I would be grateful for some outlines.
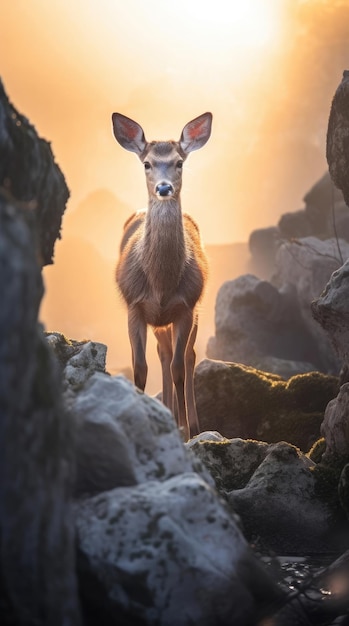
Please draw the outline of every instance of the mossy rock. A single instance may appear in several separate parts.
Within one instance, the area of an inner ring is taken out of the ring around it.
[[[246,439],[255,439],[273,443],[280,441],[286,441],[307,452],[320,435],[320,427],[328,402],[337,395],[339,388],[338,378],[317,372],[312,372],[292,377],[287,381],[276,375],[263,372],[249,366],[206,359],[197,366],[195,376],[195,387],[197,406],[201,430],[216,430],[229,439],[239,437]]]

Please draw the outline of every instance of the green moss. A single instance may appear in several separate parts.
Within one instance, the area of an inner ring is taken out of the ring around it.
[[[207,376],[203,376],[199,383],[197,391],[199,417],[202,430],[217,430],[227,438],[237,437],[257,439],[271,443],[284,440],[295,445],[305,453],[320,436],[320,425],[323,420],[324,412],[329,401],[338,394],[339,383],[336,377],[315,372],[294,376],[287,381],[276,375],[263,372],[252,367],[232,363],[207,369]],[[202,402],[204,410],[202,416],[199,403]]]
[[[322,436],[321,438],[317,439],[310,449],[307,455],[310,459],[316,463],[320,463],[322,458],[323,453],[324,453],[326,448],[326,444],[325,440]]]

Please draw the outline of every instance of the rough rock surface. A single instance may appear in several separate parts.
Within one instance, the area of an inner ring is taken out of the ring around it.
[[[349,163],[349,150],[348,146],[349,132],[349,71],[344,70],[342,80],[336,91],[332,102],[328,125],[327,136],[326,156],[331,177],[335,185],[342,190],[346,203],[349,207],[349,183],[348,179]]]
[[[246,582],[246,569],[258,585],[263,585],[263,575],[248,552],[246,543],[225,506],[207,484],[195,474],[184,473],[163,482],[148,482],[133,488],[121,488],[98,495],[81,503],[77,510],[77,523],[79,547],[104,588],[111,619],[127,612],[129,623],[162,624],[172,626],[226,624],[231,623],[244,625],[252,619],[254,608],[253,591]]]
[[[224,283],[217,294],[215,318],[216,332],[215,337],[210,338],[207,349],[207,356],[211,358],[241,363],[269,371],[288,377],[293,374],[317,369],[316,363],[317,353],[316,346],[307,332],[299,312],[293,290],[283,291],[276,288],[270,283],[251,275],[244,275],[234,280]]]
[[[97,372],[90,377],[70,405],[71,416],[78,424],[78,466],[76,515],[78,532],[79,576],[84,612],[88,624],[93,624],[89,615],[103,616],[104,623],[189,625],[194,622],[202,624],[227,623],[246,624],[255,611],[258,596],[273,597],[274,588],[251,554],[234,516],[213,490],[214,481],[199,459],[184,446],[172,415],[160,402],[141,393],[123,376],[112,377]]]
[[[338,392],[338,378],[315,372],[295,376],[286,381],[275,375],[266,373],[240,364],[212,361],[205,359],[197,366],[194,379],[197,407],[201,431],[217,430],[223,435],[230,438],[237,437],[260,439],[270,443],[284,440],[294,444],[306,453],[320,434],[320,427],[327,404]]]
[[[77,492],[92,494],[123,485],[138,484],[153,480],[165,480],[179,473],[193,471],[193,460],[183,445],[172,414],[162,403],[138,391],[133,384],[122,376],[111,377],[97,372],[90,377],[83,388],[75,397],[75,401],[71,403],[70,409],[79,426],[77,446],[78,463],[77,478]]]
[[[20,114],[10,102],[0,80],[0,192],[3,197],[35,216],[38,255],[42,265],[52,264],[55,240],[60,237],[61,223],[69,193],[63,174],[56,163],[49,143],[38,136],[34,127],[29,122],[27,118]]]
[[[265,546],[280,553],[297,552],[328,549],[328,537],[334,522],[333,512],[327,502],[318,494],[316,478],[314,470],[317,465],[295,447],[285,442],[269,445],[256,441],[229,440],[223,438],[219,441],[200,440],[200,436],[191,441],[190,447],[206,465],[214,478],[218,489],[241,517],[243,528],[249,539],[260,539]]]
[[[322,328],[314,321],[311,306],[311,302],[320,296],[332,274],[342,265],[342,259],[349,258],[349,244],[342,240],[336,241],[335,239],[323,241],[311,237],[292,244],[285,244],[280,247],[277,256],[278,273],[274,281],[278,286],[286,285],[294,287],[301,315],[310,335],[317,346],[319,355],[318,360],[319,370],[331,373],[338,373],[341,364],[328,339]]]
[[[100,343],[87,340],[82,341],[78,341],[66,338],[62,333],[54,332],[46,332],[46,338],[48,343],[55,354],[62,367],[62,378],[63,388],[67,397],[72,392],[76,392],[81,389],[89,377],[96,371],[105,372],[107,347],[105,344]]]
[[[340,388],[338,396],[330,402],[327,406],[321,428],[321,433],[326,442],[326,449],[323,456],[323,460],[329,460],[334,458],[349,457],[349,383],[345,383]]]
[[[80,624],[75,565],[75,541],[70,499],[72,482],[74,475],[74,428],[63,409],[60,397],[60,380],[57,366],[45,341],[43,333],[37,322],[38,311],[43,289],[40,271],[35,257],[32,233],[27,221],[25,211],[6,203],[0,195],[0,281],[1,291],[0,324],[0,529],[1,544],[0,565],[0,621],[4,626],[16,624],[45,626],[76,625]]]
[[[312,313],[314,317],[327,334],[338,355],[342,366],[349,367],[349,308],[348,304],[349,300],[349,259],[342,266],[333,273],[321,295],[316,300],[312,302]]]
[[[349,242],[349,213],[343,197],[343,193],[334,185],[327,171],[304,196],[304,208],[283,214],[279,220],[278,225],[254,230],[250,235],[249,246],[251,257],[249,265],[252,273],[256,273],[259,277],[270,280],[276,269],[276,254],[279,246],[287,241],[291,244],[293,239],[304,238],[310,236],[323,240],[330,239],[337,236]]]
[[[274,276],[271,284],[252,275],[245,275],[223,284],[217,295],[215,320],[216,328],[215,337],[210,338],[207,349],[207,357],[212,358],[243,363],[287,377],[300,373],[315,370],[334,374],[338,373],[340,366],[339,360],[325,334],[312,317],[310,301],[319,296],[331,275],[341,264],[341,258],[349,257],[349,244],[343,241],[339,242],[340,248],[339,252],[336,240],[320,241],[312,236],[295,242],[286,242],[279,247],[276,257],[277,272]]]

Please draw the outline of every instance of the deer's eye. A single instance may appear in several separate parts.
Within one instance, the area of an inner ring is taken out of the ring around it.
[[[151,166],[149,162],[147,160],[146,162],[145,160],[144,165],[145,170],[150,170],[151,168]]]
[[[182,169],[183,165],[183,161],[178,161],[176,165],[176,166],[178,169]]]

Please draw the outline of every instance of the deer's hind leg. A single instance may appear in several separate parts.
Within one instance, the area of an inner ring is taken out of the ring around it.
[[[196,314],[194,317],[194,321],[187,345],[185,356],[185,398],[187,418],[190,435],[192,437],[200,432],[199,422],[196,407],[194,384],[194,373],[196,358],[194,347],[197,335],[198,327],[198,319]]]
[[[172,347],[172,327],[170,325],[165,327],[159,327],[153,328],[154,334],[157,340],[157,349],[161,364],[162,370],[162,400],[165,406],[169,408],[174,413],[173,398],[173,384],[171,372],[171,365],[173,352]]]
[[[193,311],[186,308],[183,312],[173,324],[173,348],[174,352],[171,367],[172,378],[175,388],[175,394],[177,402],[178,418],[178,422],[179,428],[182,428],[187,438],[191,437],[189,420],[187,418],[185,384],[186,376],[186,352],[193,325]]]

